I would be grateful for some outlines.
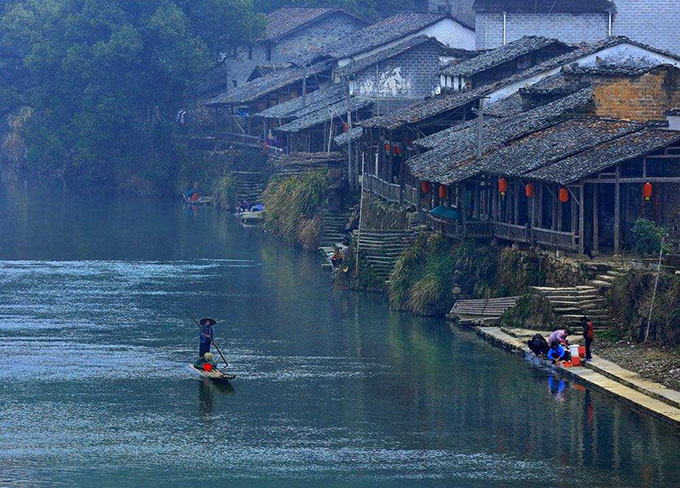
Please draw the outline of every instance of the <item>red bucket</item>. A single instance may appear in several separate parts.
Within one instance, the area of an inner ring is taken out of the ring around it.
[[[211,363],[204,363],[203,366],[203,370],[207,372],[211,371],[213,366]]]
[[[576,357],[572,356],[571,361],[573,366],[580,366],[581,364],[581,362],[580,357]]]
[[[579,346],[579,357],[581,358],[585,358],[586,351],[585,346]]]

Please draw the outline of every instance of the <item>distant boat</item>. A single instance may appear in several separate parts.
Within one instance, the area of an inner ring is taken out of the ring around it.
[[[213,202],[213,197],[209,196],[203,196],[205,197],[200,197],[196,199],[188,198],[183,198],[183,201],[188,204],[193,205],[211,205]]]

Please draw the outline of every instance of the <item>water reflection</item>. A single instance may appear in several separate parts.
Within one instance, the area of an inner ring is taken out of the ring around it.
[[[255,232],[242,232],[233,220],[203,207],[188,215],[178,202],[76,196],[45,192],[30,195],[19,184],[10,197],[0,191],[0,227],[5,231],[0,256],[0,474],[3,483],[89,485],[97,482],[127,486],[168,482],[188,486],[209,482],[239,486],[380,485],[384,486],[635,485],[672,486],[680,469],[680,436],[667,426],[624,405],[484,343],[472,333],[450,328],[445,322],[390,312],[383,298],[332,290],[315,257],[285,248]],[[195,355],[196,327],[186,321],[184,309],[219,318],[218,339],[237,377],[232,388],[193,377],[186,365]],[[196,457],[207,448],[216,455]]]

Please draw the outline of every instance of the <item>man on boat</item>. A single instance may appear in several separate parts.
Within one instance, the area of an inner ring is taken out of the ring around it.
[[[199,338],[199,357],[203,358],[206,353],[210,352],[211,344],[214,337],[214,332],[213,327],[216,323],[216,320],[212,318],[202,318],[199,323],[200,327]]]

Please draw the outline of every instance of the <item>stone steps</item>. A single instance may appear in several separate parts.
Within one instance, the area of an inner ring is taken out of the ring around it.
[[[338,213],[324,212],[320,241],[320,247],[325,248],[334,248],[336,244],[345,241],[345,236],[344,229],[350,217],[351,212],[344,212]]]
[[[382,281],[387,281],[394,268],[395,263],[406,248],[411,244],[417,233],[412,231],[394,231],[362,230],[359,242],[359,251],[362,256],[373,272]],[[355,231],[353,235],[354,242],[357,242],[358,233]]]
[[[549,301],[555,313],[563,319],[569,327],[574,328],[578,332],[582,316],[587,316],[593,320],[596,329],[600,330],[605,329],[612,324],[606,310],[606,299],[601,296],[601,287],[588,285],[569,287],[531,287],[531,290]]]

